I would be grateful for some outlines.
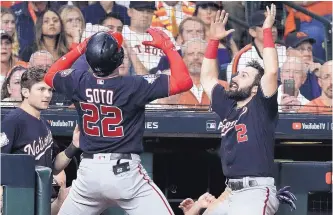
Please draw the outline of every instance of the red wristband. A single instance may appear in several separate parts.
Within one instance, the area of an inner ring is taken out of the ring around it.
[[[273,39],[272,29],[270,28],[265,28],[263,31],[263,40],[264,48],[275,48],[275,45]]]
[[[219,40],[210,40],[207,46],[205,54],[205,58],[210,59],[216,59],[218,52]]]

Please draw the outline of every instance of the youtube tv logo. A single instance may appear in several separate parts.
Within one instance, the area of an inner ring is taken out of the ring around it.
[[[293,122],[292,125],[292,129],[295,130],[301,130],[302,128],[302,123],[298,122]]]

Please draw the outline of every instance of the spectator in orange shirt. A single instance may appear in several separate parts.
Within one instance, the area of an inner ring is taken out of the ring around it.
[[[313,113],[328,114],[332,114],[332,65],[333,61],[332,60],[327,62],[320,68],[320,75],[318,81],[319,84],[322,89],[322,93],[321,96],[315,99],[308,103],[303,107],[299,110],[299,113]]]
[[[178,33],[178,26],[180,25],[181,21],[188,17],[191,17],[194,12],[195,8],[195,4],[194,2],[186,1],[157,1],[156,4],[156,10],[154,13],[152,24],[152,27],[159,27],[166,28],[167,30],[171,32],[174,37],[177,37]]]
[[[185,62],[190,73],[190,75],[194,84],[192,88],[188,91],[181,94],[180,95],[177,103],[183,105],[209,105],[210,103],[209,99],[205,92],[204,92],[200,82],[200,76],[202,63],[204,55],[207,45],[206,41],[198,38],[194,38],[185,43],[182,48],[183,58]],[[227,83],[223,81],[219,82],[227,89]]]

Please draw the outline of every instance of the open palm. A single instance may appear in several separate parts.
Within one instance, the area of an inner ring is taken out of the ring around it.
[[[212,19],[211,22],[210,29],[210,33],[211,39],[218,40],[220,40],[226,37],[231,33],[234,32],[234,29],[231,29],[227,31],[225,28],[226,25],[228,20],[228,13],[226,13],[223,9],[222,13],[219,9],[216,14],[216,15],[215,19]]]
[[[272,3],[270,9],[267,5],[266,8],[266,18],[263,24],[263,29],[268,28],[272,28],[275,22],[276,12],[276,8],[275,4]]]

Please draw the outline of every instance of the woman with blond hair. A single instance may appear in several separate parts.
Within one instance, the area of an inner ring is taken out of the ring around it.
[[[45,50],[52,54],[54,60],[58,60],[62,56],[68,52],[67,42],[66,37],[64,31],[64,26],[62,22],[58,13],[52,9],[48,9],[42,16],[38,17],[35,27],[36,34],[35,35],[35,39],[34,43],[24,49],[21,55],[21,59],[28,62],[32,54],[33,53],[40,50]]]
[[[13,55],[18,56],[19,50],[20,46],[19,48],[18,36],[16,30],[15,15],[12,10],[8,9],[10,8],[1,7],[0,9],[1,13],[1,17],[0,28],[2,30],[12,37],[13,41],[12,46],[12,51]]]
[[[59,9],[59,13],[63,24],[66,38],[68,45],[69,50],[72,44],[80,43],[80,38],[81,40],[82,33],[85,28],[85,21],[83,15],[78,7],[71,5],[64,5]]]

